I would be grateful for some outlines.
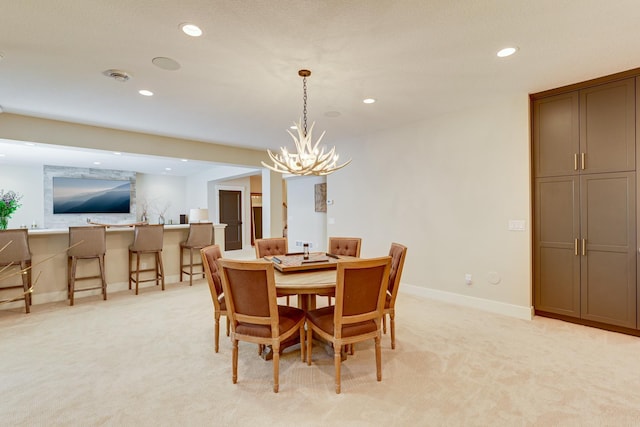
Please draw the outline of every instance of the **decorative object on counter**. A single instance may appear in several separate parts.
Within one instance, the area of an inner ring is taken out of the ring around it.
[[[185,214],[180,214],[180,224],[187,224],[187,215]]]
[[[22,195],[12,190],[6,191],[2,188],[0,191],[0,229],[3,230],[8,228],[8,221],[11,217],[14,212],[21,206],[20,200],[22,199]]]
[[[165,219],[163,214],[161,213],[159,216],[158,220],[158,224],[164,225],[165,223]]]
[[[350,160],[338,165],[339,156],[336,152],[335,146],[327,151],[325,146],[318,147],[325,133],[323,132],[314,145],[312,142],[312,131],[315,124],[314,122],[307,131],[307,87],[306,83],[307,79],[311,74],[310,70],[302,69],[298,71],[298,75],[303,78],[303,119],[294,124],[299,136],[297,138],[291,131],[287,130],[295,142],[295,152],[289,152],[286,147],[281,147],[281,152],[274,154],[271,150],[267,150],[268,155],[273,164],[272,166],[262,161],[262,165],[276,172],[303,176],[312,175],[322,176],[327,175],[348,165],[352,161]]]
[[[158,209],[158,224],[160,224],[164,225],[165,223],[165,215],[167,211],[170,206],[170,202],[166,202],[163,207]]]
[[[193,223],[204,222],[208,221],[208,209],[204,208],[197,208],[195,209],[190,209],[189,218],[189,223]]]

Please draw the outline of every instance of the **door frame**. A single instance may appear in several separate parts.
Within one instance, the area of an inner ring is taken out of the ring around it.
[[[242,248],[245,249],[246,247],[247,226],[246,215],[246,210],[245,187],[243,186],[215,185],[215,196],[216,208],[214,214],[214,221],[216,224],[220,224],[220,202],[219,191],[241,191],[241,209],[242,231]]]

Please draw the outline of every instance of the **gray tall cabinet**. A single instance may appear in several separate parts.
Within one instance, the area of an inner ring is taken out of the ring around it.
[[[622,76],[605,78],[531,96],[534,199],[533,223],[534,307],[536,312],[598,326],[636,330],[640,328],[637,291],[637,232],[636,129],[638,89],[638,78],[627,72]]]

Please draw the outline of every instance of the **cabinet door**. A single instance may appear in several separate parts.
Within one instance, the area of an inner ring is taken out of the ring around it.
[[[579,177],[575,176],[536,179],[535,198],[534,266],[534,303],[537,310],[580,318],[580,257],[576,245],[579,234]]]
[[[601,85],[580,91],[580,141],[581,157],[584,152],[584,163],[580,165],[583,173],[593,173],[627,171],[635,171],[635,78],[628,79]]]
[[[535,100],[533,106],[533,150],[534,172],[535,177],[560,176],[576,173],[578,168],[579,138],[579,96],[578,91]]]
[[[585,241],[585,251],[581,257],[581,318],[608,324],[636,328],[636,284],[635,183],[635,172],[621,173],[582,175],[580,184],[581,200],[581,236]]]

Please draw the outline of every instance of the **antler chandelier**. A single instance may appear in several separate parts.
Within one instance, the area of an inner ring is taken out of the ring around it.
[[[304,176],[309,175],[327,175],[349,164],[351,160],[338,164],[339,155],[335,151],[335,146],[330,150],[326,151],[324,146],[318,147],[325,133],[324,131],[314,145],[312,142],[312,133],[315,121],[307,131],[307,90],[306,79],[311,75],[311,71],[303,69],[298,72],[299,76],[303,77],[303,121],[294,122],[298,133],[297,138],[292,132],[287,130],[295,142],[296,152],[291,153],[284,147],[280,148],[281,152],[275,155],[271,150],[267,150],[269,156],[274,165],[269,165],[262,161],[262,165],[274,171],[285,174],[291,174]]]

